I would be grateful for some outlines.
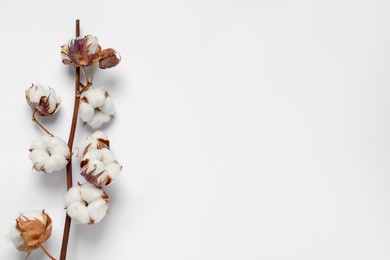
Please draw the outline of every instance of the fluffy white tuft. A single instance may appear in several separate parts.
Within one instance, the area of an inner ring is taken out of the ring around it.
[[[72,187],[67,193],[65,197],[67,213],[76,223],[83,224],[91,224],[100,222],[104,217],[107,213],[108,209],[108,195],[100,188],[98,188],[93,185],[89,183],[84,183]]]
[[[99,87],[101,88],[90,89],[81,94],[80,101],[80,118],[87,124],[94,129],[100,128],[104,124],[110,121],[113,116],[114,116],[115,112],[115,108],[112,100],[107,91],[103,87]]]
[[[67,165],[71,155],[67,144],[62,139],[58,137],[45,136],[37,140],[33,141],[30,147],[30,153],[29,157],[33,164],[33,168],[38,171],[46,173],[50,173],[64,169],[66,165]]]
[[[78,224],[90,224],[91,220],[91,218],[89,215],[87,205],[81,202],[74,202],[67,207],[67,214]]]
[[[87,35],[86,38],[87,38],[88,54],[89,55],[93,55],[99,51],[99,47],[98,40],[97,38],[91,35]]]
[[[88,151],[90,149],[96,149],[109,148],[109,141],[106,135],[101,131],[95,131],[93,134],[88,137],[87,138],[85,142],[81,145],[81,149],[79,150],[78,157],[82,158]]]

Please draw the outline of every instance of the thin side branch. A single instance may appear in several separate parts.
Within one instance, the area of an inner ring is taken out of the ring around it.
[[[88,85],[92,83],[90,82],[86,72],[86,70],[84,66],[81,66],[82,71],[85,79],[86,80],[86,84]]]
[[[56,260],[44,247],[42,244],[40,247],[43,252],[52,260]]]
[[[77,93],[80,95],[85,91],[89,89],[89,87],[93,84],[89,83],[88,84],[84,86],[85,85],[81,85],[83,88]]]
[[[38,111],[36,108],[35,111],[33,113],[32,117],[32,121],[33,121],[44,131],[50,136],[53,137],[54,135],[47,129],[37,120],[35,116]]]
[[[90,81],[87,75],[86,70],[84,66],[81,66],[82,71],[85,79],[86,83],[85,85],[80,83],[80,84],[82,87],[78,94],[81,95],[84,91],[88,90],[91,85],[92,87],[94,75],[94,69],[95,63],[93,63],[92,66],[92,70],[91,75],[92,73],[91,79]]]

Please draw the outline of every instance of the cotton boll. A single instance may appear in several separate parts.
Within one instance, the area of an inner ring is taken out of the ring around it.
[[[33,141],[31,145],[29,157],[33,164],[33,168],[38,171],[46,173],[50,173],[56,171],[63,170],[68,163],[71,155],[67,144],[63,140],[58,137],[45,136],[40,139]]]
[[[91,121],[87,123],[91,128],[96,129],[100,128],[102,125],[110,121],[111,117],[111,116],[104,113],[100,111],[96,111],[94,115],[94,117]]]
[[[110,151],[112,150],[106,149],[101,149],[101,152],[99,157],[104,164],[108,164],[114,162],[115,160],[114,154]]]
[[[88,104],[89,104],[93,107],[99,107],[103,105],[104,105],[106,97],[105,96],[105,90],[101,88],[98,88],[94,89],[90,89],[87,91],[83,93],[85,93],[83,97],[85,97],[87,100]]]
[[[110,142],[105,134],[101,131],[95,131],[92,135],[87,138],[85,142],[81,145],[81,149],[79,151],[79,155],[77,156],[81,157],[85,156],[89,149],[96,149],[109,148]]]
[[[24,252],[28,255],[34,250],[40,247],[50,237],[52,229],[52,222],[50,217],[44,212],[34,211],[32,212],[24,213],[19,216],[16,220],[16,224],[11,229],[8,235],[8,240],[12,242],[19,251]]]
[[[75,186],[71,188],[70,188],[66,194],[65,197],[65,201],[67,205],[71,204],[74,201],[82,201],[81,196],[81,190],[77,187],[79,186]]]
[[[91,218],[90,218],[87,206],[84,204],[80,202],[74,202],[67,207],[67,214],[78,224],[87,224],[89,223]]]
[[[60,138],[55,136],[51,138],[50,137],[47,146],[50,154],[66,154],[69,152],[69,148],[68,145]]]
[[[95,111],[94,107],[91,106],[86,102],[81,101],[80,104],[80,117],[84,122],[88,122],[93,120]]]
[[[82,171],[81,174],[87,181],[96,186],[100,187],[108,185],[114,181],[118,176],[121,171],[122,167],[115,159],[113,154],[107,147],[102,149],[89,149],[83,158],[80,165]]]
[[[102,189],[98,189],[93,185],[89,183],[84,183],[83,188],[82,190],[81,188],[81,196],[83,200],[87,203],[91,203],[96,200],[97,200],[103,196],[104,195],[104,191]]]
[[[56,113],[59,109],[61,101],[57,96],[55,92],[52,88],[37,84],[32,84],[32,86],[28,88],[25,92],[27,102],[31,108],[38,111],[39,115],[44,116],[48,116]]]
[[[90,149],[86,155],[85,155],[83,159],[94,160],[94,159],[98,160],[102,160],[105,152],[107,149],[109,152],[109,149],[105,148],[101,149]]]
[[[44,167],[46,171],[46,172],[51,173],[49,172],[59,171],[65,168],[65,167],[68,163],[68,160],[63,156],[58,154],[54,154],[48,157],[50,158],[47,159],[45,164]]]
[[[65,196],[67,213],[76,223],[83,224],[91,224],[100,222],[104,217],[107,213],[108,209],[109,199],[108,195],[100,188],[98,188],[89,183],[79,184],[72,187]]]
[[[108,177],[109,175],[112,179],[116,179],[119,175],[122,169],[122,166],[115,161],[116,162],[110,163],[105,166]]]
[[[108,209],[108,207],[107,203],[103,200],[97,200],[88,205],[88,210],[89,216],[97,223],[101,221],[107,213]]]
[[[108,115],[114,115],[115,113],[115,108],[114,103],[111,97],[109,96],[108,96],[105,101],[103,105],[101,106],[100,107],[100,111]]]
[[[88,51],[88,55],[93,55],[100,51],[100,47],[98,43],[98,39],[95,37],[91,35],[88,35],[84,37],[87,39],[87,44],[88,48],[87,53]]]
[[[112,100],[107,91],[102,87],[100,88],[92,89],[86,90],[88,91],[83,92],[80,98],[80,117],[83,121],[85,123],[94,129],[100,128],[104,124],[110,121],[113,116],[114,116],[115,112],[115,108],[113,104]]]
[[[47,144],[45,140],[46,139],[41,138],[41,139],[34,140],[31,145],[31,148],[34,149],[42,149],[46,148]]]
[[[27,89],[26,90],[26,97],[28,98],[27,101],[33,103],[39,103],[42,97],[44,96],[48,96],[50,93],[49,89],[47,87],[40,84],[36,84],[32,83],[32,86]]]
[[[46,150],[42,149],[36,149],[30,148],[32,149],[30,154],[29,156],[31,161],[36,163],[39,164],[43,165],[46,160],[50,157],[49,153]]]
[[[68,43],[61,46],[61,50],[62,62],[67,65],[71,65],[75,67],[85,66],[89,66],[98,61],[100,58],[99,54],[101,50],[101,48],[96,37],[89,35],[85,36],[81,36],[71,39]]]
[[[100,140],[98,139],[108,140],[107,136],[106,135],[103,131],[96,131],[87,139],[90,140]]]

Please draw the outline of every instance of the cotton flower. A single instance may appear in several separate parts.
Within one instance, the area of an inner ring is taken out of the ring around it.
[[[115,115],[115,109],[114,104],[108,92],[102,87],[101,88],[97,88],[86,90],[88,91],[83,92],[80,98],[80,116],[83,121],[87,124],[94,129],[100,128],[104,124],[110,121],[110,119]]]
[[[29,148],[30,153],[29,157],[33,164],[33,168],[37,171],[40,171],[46,173],[50,173],[61,170],[67,165],[70,159],[71,154],[69,150],[68,145],[62,139],[58,137],[45,136],[32,142],[30,149]]]
[[[98,188],[91,184],[87,183],[82,184],[78,183],[79,184],[70,188],[65,196],[67,214],[77,223],[82,224],[91,224],[100,222],[104,217],[107,214],[109,201],[109,196],[100,188]]]
[[[100,52],[100,55],[99,66],[101,69],[105,69],[109,68],[114,67],[119,64],[119,63],[121,59],[120,54],[115,50],[111,48],[109,48]]]
[[[99,54],[101,50],[101,48],[96,37],[89,35],[85,36],[80,36],[73,39],[68,42],[68,43],[61,46],[61,51],[62,59],[63,63],[67,65],[71,65],[75,67],[85,66],[89,66],[98,61],[100,58]]]
[[[22,214],[16,219],[16,224],[11,229],[8,235],[8,239],[12,242],[19,251],[25,252],[29,255],[32,251],[42,246],[43,243],[48,240],[51,234],[52,230],[52,222],[50,217],[43,210],[42,212],[36,211],[26,213]]]
[[[110,142],[105,134],[101,131],[97,131],[92,134],[92,135],[88,137],[84,143],[83,143],[79,152],[79,155],[81,158],[85,156],[85,155],[89,150],[90,149],[99,149],[108,148],[109,150]]]
[[[101,149],[89,149],[83,158],[80,164],[81,170],[81,175],[90,183],[98,187],[106,186],[113,182],[119,175],[123,167],[116,161],[112,152],[106,148]]]
[[[57,112],[59,108],[61,102],[52,88],[48,87],[38,84],[32,84],[32,86],[26,89],[25,93],[27,102],[31,108],[38,111],[41,116],[46,116],[51,115]]]

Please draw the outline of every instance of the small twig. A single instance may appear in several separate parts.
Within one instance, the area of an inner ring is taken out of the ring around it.
[[[50,259],[55,260],[56,260],[44,247],[42,244],[40,247],[41,249]]]
[[[39,111],[36,109],[33,113],[32,117],[32,121],[33,121],[43,130],[49,135],[53,137],[54,135],[48,130],[36,119],[35,114]]]
[[[84,66],[81,66],[82,71],[85,79],[86,83],[85,85],[81,83],[80,82],[80,86],[83,88],[78,92],[78,95],[81,95],[84,91],[88,90],[91,85],[92,87],[94,75],[94,69],[95,63],[93,63],[92,66],[92,70],[91,75],[92,73],[91,79],[90,81],[87,75],[86,70]]]
[[[85,91],[89,89],[89,87],[93,84],[89,83],[88,84],[84,86],[85,85],[80,85],[83,87],[78,93],[78,95],[80,95]]]
[[[87,75],[86,71],[84,66],[81,66],[84,77],[86,81],[87,85],[91,84],[91,83],[88,78]]]

